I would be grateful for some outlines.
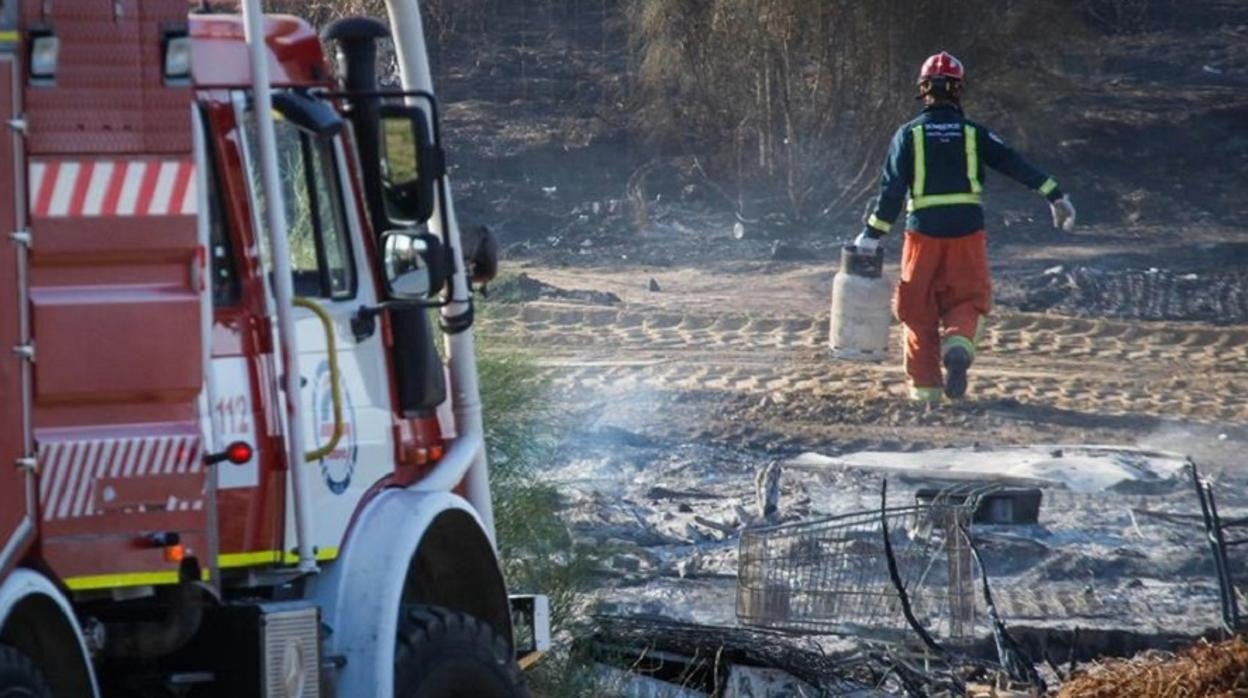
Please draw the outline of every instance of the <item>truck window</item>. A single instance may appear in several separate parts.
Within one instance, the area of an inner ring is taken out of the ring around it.
[[[226,307],[236,305],[239,300],[240,292],[224,210],[221,205],[219,176],[215,152],[212,147],[213,139],[205,117],[205,159],[208,207],[207,213],[210,230],[210,259],[212,282],[213,307]]]
[[[279,170],[285,200],[294,290],[297,296],[341,299],[354,297],[356,282],[332,144],[303,132],[295,125],[280,119],[275,122]],[[254,115],[248,111],[245,126],[249,155],[248,164],[260,225],[267,226],[260,170],[256,157],[259,148]],[[267,230],[261,236],[267,258]]]

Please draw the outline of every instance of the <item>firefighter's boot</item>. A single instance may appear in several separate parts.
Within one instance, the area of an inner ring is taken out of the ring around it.
[[[966,393],[968,381],[967,376],[968,370],[972,362],[971,353],[963,346],[950,346],[944,353],[943,362],[945,370],[944,391],[946,396],[953,399],[962,398]]]

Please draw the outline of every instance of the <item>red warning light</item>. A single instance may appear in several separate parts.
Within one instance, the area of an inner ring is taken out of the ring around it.
[[[253,456],[253,449],[251,445],[245,442],[237,441],[228,445],[225,452],[226,458],[230,463],[237,465],[241,465],[250,461]]]
[[[215,465],[227,461],[232,464],[238,465],[242,465],[251,461],[254,455],[254,448],[249,444],[242,441],[237,441],[229,444],[224,451],[217,453],[212,453],[206,454],[204,458],[207,465]]]

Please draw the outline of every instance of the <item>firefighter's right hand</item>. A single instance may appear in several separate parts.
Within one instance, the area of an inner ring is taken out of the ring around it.
[[[854,245],[861,254],[875,254],[879,246],[880,237],[878,233],[872,229],[867,228],[854,241]]]
[[[1050,203],[1053,219],[1054,227],[1067,232],[1072,232],[1075,226],[1076,220],[1076,210],[1068,195]]]

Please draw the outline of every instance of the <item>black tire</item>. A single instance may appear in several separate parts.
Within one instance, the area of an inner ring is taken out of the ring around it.
[[[508,642],[490,625],[469,615],[431,606],[408,605],[400,613],[396,645],[394,674],[395,698],[527,698],[528,694]]]
[[[0,698],[52,698],[53,694],[42,674],[32,661],[23,653],[11,647],[0,645]]]

